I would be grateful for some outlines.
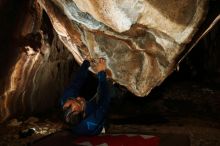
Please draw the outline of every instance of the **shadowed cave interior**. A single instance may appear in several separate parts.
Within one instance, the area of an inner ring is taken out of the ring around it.
[[[31,70],[18,71],[17,74],[24,74],[27,79],[16,79],[17,82],[24,82],[25,85],[32,85],[30,79],[33,77],[37,79],[42,75],[44,78],[40,81],[36,81],[36,87],[32,86],[28,87],[26,92],[19,92],[25,89],[22,86],[17,88],[18,92],[8,94],[10,114],[0,125],[0,145],[25,145],[31,141],[50,134],[67,128],[69,126],[63,120],[62,113],[59,106],[59,98],[65,88],[73,77],[79,66],[72,55],[59,39],[45,11],[39,21],[36,13],[36,7],[32,7],[31,2],[27,2],[23,0],[19,2],[3,0],[0,4],[0,26],[1,30],[0,35],[0,99],[2,103],[7,88],[10,81],[9,77],[12,73],[16,63],[23,54],[22,53],[34,58],[38,53],[42,55],[42,59],[35,62],[28,62],[33,65]],[[142,98],[138,97],[124,87],[116,83],[114,85],[116,95],[112,100],[106,126],[106,133],[131,133],[160,135],[169,134],[177,135],[182,134],[188,137],[192,146],[220,146],[220,63],[219,22],[192,50],[183,60],[175,71],[159,86],[153,89],[150,94]],[[198,32],[192,40],[186,47],[190,46],[199,33],[203,31],[214,17],[219,15],[219,9],[216,0],[209,1],[209,9],[205,21],[201,25]],[[97,84],[97,79],[94,74],[90,72],[88,83],[85,87],[83,93],[89,95],[95,95]],[[36,131],[31,135],[22,137],[20,132],[34,127]],[[32,29],[42,31],[34,31],[23,28],[29,28],[32,20],[35,24]],[[34,93],[33,98],[34,100],[22,98],[24,93],[25,96],[31,96],[32,91]],[[7,115],[5,111],[1,109],[1,121]],[[186,22],[184,20],[180,20],[170,17],[181,24]],[[41,47],[49,45],[52,49],[49,54],[47,47]],[[157,0],[150,2],[157,7]],[[30,51],[27,46],[33,49]],[[1,107],[6,105],[1,103]],[[45,50],[37,50],[42,48]],[[39,72],[34,72],[39,69]],[[41,93],[37,92],[40,89]],[[51,80],[47,82],[43,81]]]

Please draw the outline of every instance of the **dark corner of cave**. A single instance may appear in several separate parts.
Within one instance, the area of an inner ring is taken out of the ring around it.
[[[164,1],[156,0],[99,0],[95,1],[91,0],[24,0],[17,1],[0,0],[0,7],[0,146],[46,146],[50,145],[57,146],[83,145],[94,146],[184,146],[220,146],[220,24],[220,12],[218,0],[183,0],[179,1],[171,0]]]

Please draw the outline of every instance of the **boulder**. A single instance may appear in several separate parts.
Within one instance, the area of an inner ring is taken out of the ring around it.
[[[59,38],[73,55],[79,64],[86,58],[91,58],[96,59],[101,57],[106,59],[109,70],[108,75],[114,81],[124,86],[134,94],[141,97],[147,96],[153,88],[161,84],[166,77],[175,69],[179,56],[183,51],[186,44],[190,41],[197,30],[206,13],[207,0],[183,0],[179,1],[173,0],[98,0],[38,0],[40,6],[45,10],[51,21],[53,26],[59,37]]]

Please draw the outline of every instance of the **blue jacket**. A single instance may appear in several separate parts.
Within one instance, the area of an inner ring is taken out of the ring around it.
[[[108,110],[111,98],[108,84],[106,80],[106,74],[103,70],[97,74],[98,82],[98,87],[97,92],[98,98],[98,102],[95,101],[97,100],[87,101],[86,109],[85,110],[86,116],[78,125],[74,125],[72,128],[73,133],[77,135],[96,135],[100,133],[104,125],[104,121],[106,116],[107,110]],[[78,72],[68,88],[65,90],[63,95],[61,99],[61,106],[63,106],[65,102],[69,99],[73,98],[73,99],[79,96],[79,92],[81,88],[85,82],[88,76],[88,69],[90,65],[89,61],[85,60],[81,66]]]

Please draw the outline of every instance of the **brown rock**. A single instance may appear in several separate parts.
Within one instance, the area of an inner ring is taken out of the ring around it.
[[[165,1],[151,0],[122,0],[118,1],[114,0],[85,0],[61,1],[55,0],[53,1],[43,0],[38,1],[50,18],[54,28],[58,34],[60,39],[66,46],[74,56],[77,61],[81,64],[85,57],[89,55],[93,58],[97,58],[102,57],[106,58],[109,71],[113,80],[126,87],[132,92],[138,96],[146,96],[154,87],[159,85],[175,68],[178,56],[184,49],[185,43],[189,42],[203,19],[206,11],[206,0],[184,0],[180,1],[172,0]]]

